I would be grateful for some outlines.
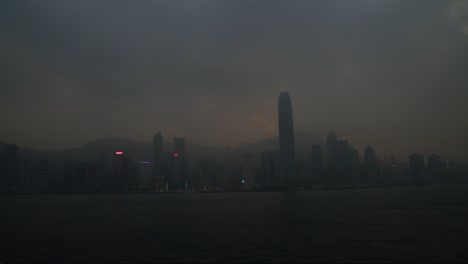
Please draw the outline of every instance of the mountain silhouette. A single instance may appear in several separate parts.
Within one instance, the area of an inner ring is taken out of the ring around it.
[[[272,151],[279,150],[279,137],[274,137],[251,143],[243,143],[229,149],[221,146],[213,146],[194,143],[186,141],[186,157],[190,162],[192,167],[198,160],[208,156],[213,156],[220,160],[224,158],[227,152],[234,154],[239,154],[248,153],[253,154],[258,164],[260,161],[261,153],[265,151]],[[141,142],[125,138],[102,138],[88,142],[80,147],[78,151],[88,153],[87,157],[102,153],[112,154],[116,151],[122,151],[135,161],[152,160],[152,142]],[[296,155],[298,159],[304,159],[308,160],[310,157],[310,149],[313,144],[323,144],[322,140],[305,132],[297,131],[295,135]],[[163,152],[169,152],[173,150],[172,142],[163,141]]]
[[[50,159],[54,160],[67,159],[74,159],[92,162],[96,160],[99,155],[103,154],[108,157],[113,156],[116,151],[122,151],[135,162],[152,160],[152,142],[143,142],[121,137],[111,137],[107,138],[101,138],[90,141],[77,148],[66,149],[61,151],[40,150],[36,150],[19,146],[19,155],[21,159]],[[208,156],[213,156],[221,161],[226,156],[235,157],[245,153],[253,154],[257,164],[260,164],[261,153],[265,151],[274,151],[279,150],[279,137],[273,137],[250,143],[243,143],[233,147],[213,146],[194,143],[186,141],[186,155],[188,160],[190,160],[190,167],[195,166],[198,160]],[[309,160],[311,146],[314,144],[323,144],[322,140],[305,132],[295,131],[296,158]],[[173,148],[173,142],[163,141],[163,152],[171,152]],[[0,145],[5,146],[6,142],[1,142]]]

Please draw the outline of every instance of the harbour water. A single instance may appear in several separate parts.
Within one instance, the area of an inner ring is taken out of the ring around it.
[[[0,195],[1,218],[0,223],[0,263],[27,262],[436,262],[468,262],[468,186],[427,186],[422,187],[412,187],[286,192],[221,193],[141,194],[51,195]]]

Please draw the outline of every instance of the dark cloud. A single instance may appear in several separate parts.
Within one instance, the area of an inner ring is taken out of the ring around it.
[[[463,121],[468,111],[467,101],[468,35],[466,31],[466,1],[383,1],[363,0],[359,1],[17,1],[2,1],[0,8],[0,63],[1,75],[0,96],[2,128],[0,138],[23,145],[45,148],[59,148],[76,146],[96,137],[121,136],[148,141],[158,129],[168,137],[183,136],[192,141],[211,144],[234,144],[277,135],[277,97],[283,89],[291,93],[296,128],[323,138],[331,129],[360,149],[370,143],[379,153],[400,155],[403,159],[411,152],[437,152],[449,158],[466,158],[468,125]]]

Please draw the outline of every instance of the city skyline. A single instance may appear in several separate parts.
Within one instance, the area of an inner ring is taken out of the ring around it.
[[[466,183],[468,164],[464,162],[449,161],[434,153],[427,156],[427,163],[424,156],[416,152],[410,155],[407,161],[399,160],[394,156],[378,158],[374,149],[369,145],[365,147],[362,160],[358,151],[351,146],[347,140],[341,139],[333,132],[328,133],[325,147],[327,159],[325,163],[321,144],[309,144],[307,157],[297,157],[295,148],[292,103],[288,93],[283,91],[279,96],[278,111],[279,140],[273,150],[262,149],[260,153],[241,151],[232,152],[229,148],[215,156],[206,153],[187,159],[185,138],[177,137],[173,139],[172,149],[164,148],[164,138],[160,131],[153,136],[152,154],[141,156],[135,159],[134,152],[127,153],[127,148],[115,145],[84,151],[71,151],[53,154],[28,155],[15,144],[0,145],[0,193],[119,193],[152,192],[182,192],[267,191],[283,191],[340,188],[360,188],[398,186],[412,186],[462,184]],[[256,159],[255,154],[261,154],[260,164]],[[190,159],[196,162],[190,167]]]
[[[293,186],[295,181],[294,177],[290,178],[297,159],[295,148],[296,150],[297,145],[294,139],[296,133],[293,123],[293,115],[291,98],[287,91],[283,91],[279,93],[277,109],[277,128],[278,126],[277,136],[252,143],[250,145],[254,145],[259,143],[277,139],[277,147],[273,149],[271,147],[255,151],[244,151],[245,154],[252,153],[258,154],[265,151],[279,151],[281,157],[287,157],[281,161],[283,167],[290,167],[281,173],[282,181],[290,181]],[[330,130],[324,139],[310,135],[306,136],[319,141],[305,147],[306,148],[321,146],[326,150],[322,153],[327,156],[325,168],[333,170],[330,162],[335,162],[335,153],[346,151],[350,151],[355,152],[357,163],[366,164],[366,152],[371,148],[375,158],[381,162],[390,158],[393,159],[405,160],[406,157],[397,156],[393,153],[384,153],[380,152],[376,154],[372,147],[367,143],[363,149],[357,149],[354,144],[348,143],[347,139],[338,141],[335,132]],[[161,160],[163,154],[168,154],[173,153],[185,160],[185,138],[180,136],[172,137],[172,147],[168,148],[167,144],[171,145],[170,141],[164,141],[160,130],[153,136],[152,143],[152,161],[153,171],[160,170],[159,160]],[[95,141],[104,140],[133,140],[122,137],[109,137],[111,138],[96,139],[85,144],[80,147],[58,150],[53,150],[47,149],[46,151],[56,151],[77,150],[82,147]],[[440,154],[433,151],[427,153],[423,153],[416,151],[412,151],[406,156],[411,158],[415,154],[429,157],[434,156],[441,158]],[[442,156],[442,160],[449,161],[465,162],[467,159],[452,159]],[[232,147],[235,149],[243,145],[249,145],[248,143],[241,143]],[[227,148],[231,150],[232,146],[229,145],[225,146],[215,146],[219,148]],[[4,142],[0,141],[3,144],[18,145],[14,142]],[[309,153],[305,156],[301,156],[300,159],[309,159]],[[196,145],[203,146],[202,145],[189,141],[188,142]],[[117,147],[119,153],[122,154],[121,148]],[[364,158],[360,158],[359,153],[363,154]],[[31,149],[27,147],[20,146],[24,149]],[[35,151],[44,151],[40,149],[35,149]],[[338,151],[341,147],[342,151]],[[212,148],[213,146],[206,146]]]
[[[134,262],[141,263],[183,263],[206,262],[278,263],[419,262],[456,263],[467,261],[468,214],[468,0],[148,0],[20,0],[0,0],[0,209],[0,263]]]
[[[4,140],[0,140],[0,144],[12,144],[16,145],[20,148],[39,152],[60,152],[80,149],[90,144],[102,141],[110,141],[124,142],[132,144],[141,144],[150,145],[154,144],[151,139],[138,140],[123,136],[121,137],[103,137],[90,140],[81,145],[64,148],[34,148],[29,146],[17,144],[19,142],[11,142]],[[197,142],[193,142],[190,138],[185,138],[189,144],[194,146],[211,149],[211,151],[214,149],[222,150],[227,148],[235,150],[239,148],[243,149],[247,146],[260,146],[268,142],[268,149],[271,149],[271,142],[278,141],[278,146],[277,150],[279,151],[279,136],[278,135],[267,138],[265,138],[252,142],[242,142],[236,145],[217,145],[201,144]],[[393,156],[401,160],[405,160],[414,153],[420,153],[425,156],[429,156],[433,154],[440,155],[444,160],[461,161],[467,161],[468,159],[464,156],[459,157],[451,155],[445,155],[439,152],[429,150],[425,152],[416,150],[408,150],[407,154],[404,152],[385,152],[379,149],[377,150],[377,157],[381,160]],[[320,137],[318,137],[300,130],[294,132],[295,135],[300,134],[302,138],[306,137],[312,140],[319,140],[322,147],[326,149],[327,144],[326,141],[327,135]],[[355,142],[344,136],[345,141],[350,141],[349,147],[354,150],[358,151],[362,156],[366,149],[366,148],[373,145],[364,143],[362,148],[353,143]],[[173,145],[173,139],[180,138],[180,136],[172,137],[167,135],[168,140],[164,140],[163,143],[164,148],[163,151],[170,152]],[[362,163],[364,158],[359,158]],[[330,131],[326,134],[333,133],[335,132]],[[301,147],[304,148],[309,148],[312,146]],[[324,149],[324,156],[327,153]],[[157,132],[161,133],[163,130]],[[297,143],[295,145],[297,148]]]
[[[368,145],[361,152],[345,139],[338,140],[337,136],[332,130],[328,134],[325,142],[315,142],[306,146],[308,154],[297,158],[296,153],[295,134],[293,120],[292,102],[288,92],[284,91],[279,94],[278,101],[278,141],[273,148],[263,146],[263,149],[237,152],[242,156],[250,155],[249,162],[253,159],[252,154],[262,154],[262,163],[271,164],[273,152],[278,152],[280,158],[278,172],[280,177],[276,184],[280,183],[290,187],[296,185],[296,170],[303,160],[310,160],[310,169],[319,176],[322,172],[317,166],[317,160],[322,160],[321,154],[326,156],[326,162],[322,164],[327,173],[327,182],[332,183],[337,182],[360,181],[357,171],[360,165],[367,167],[379,167],[384,163],[390,164],[405,163],[405,157],[402,161],[394,155],[377,154],[372,146]],[[152,164],[152,174],[160,174],[164,169],[163,162],[168,162],[167,158],[171,159],[170,164],[174,162],[175,156],[178,163],[187,162],[186,155],[186,140],[182,137],[174,137],[172,146],[169,150],[160,130],[153,137],[151,157],[145,155],[144,159],[153,161],[142,161],[146,164]],[[427,165],[437,168],[451,162],[466,162],[466,160],[452,160],[441,157],[438,153],[422,154],[414,150],[409,156],[409,164],[415,155],[428,158]],[[99,151],[100,155],[106,152],[115,153],[116,157],[122,158],[124,148],[118,144],[106,150],[101,146]],[[3,150],[7,151],[9,147],[19,148],[16,144],[6,144],[1,141]],[[206,158],[211,154],[202,150],[200,154]],[[363,174],[364,180],[369,172],[364,168]],[[224,150],[230,152],[232,148],[228,147]],[[266,154],[269,160],[265,162]],[[371,178],[378,178],[374,174]],[[188,167],[188,163],[182,166]],[[322,147],[326,150],[321,152]],[[426,162],[422,161],[423,167]]]
[[[105,1],[63,3],[51,1],[26,1],[20,4],[14,1],[2,1],[0,39],[1,68],[0,103],[2,107],[0,141],[38,149],[61,149],[77,147],[97,138],[123,137],[146,142],[160,129],[168,138],[181,136],[198,144],[222,146],[253,142],[275,136],[277,130],[275,106],[279,92],[289,90],[295,106],[295,129],[323,139],[331,130],[361,150],[370,144],[379,153],[407,157],[416,151],[424,154],[437,153],[448,159],[465,159],[468,155],[468,125],[464,120],[468,112],[467,100],[468,36],[464,18],[468,9],[465,1],[332,1],[257,1],[246,3],[231,1],[196,1],[184,5],[170,1],[145,1],[112,5]]]

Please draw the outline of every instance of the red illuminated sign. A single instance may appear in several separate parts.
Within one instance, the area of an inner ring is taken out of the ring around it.
[[[174,153],[173,156],[175,157],[179,157],[179,153]]]
[[[123,152],[122,151],[118,151],[114,153],[117,155],[123,155]]]

